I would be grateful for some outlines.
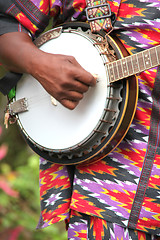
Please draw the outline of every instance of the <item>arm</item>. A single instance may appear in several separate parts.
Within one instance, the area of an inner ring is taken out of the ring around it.
[[[5,65],[8,70],[15,72],[26,73],[30,74],[38,80],[50,95],[54,97],[66,107],[70,109],[74,109],[78,105],[79,101],[83,98],[83,93],[87,91],[89,87],[95,85],[96,81],[94,77],[89,73],[83,69],[73,57],[69,56],[61,55],[57,55],[46,53],[40,50],[35,46],[30,38],[27,33],[19,32],[14,32],[10,33],[7,33],[0,36],[0,61]]]

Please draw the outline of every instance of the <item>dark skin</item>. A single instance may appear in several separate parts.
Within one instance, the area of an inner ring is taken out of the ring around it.
[[[83,94],[88,90],[90,86],[95,86],[96,82],[96,78],[90,73],[84,70],[74,58],[70,56],[58,55],[51,54],[45,53],[40,50],[34,45],[27,33],[17,33],[8,33],[0,36],[0,60],[8,70],[15,72],[24,73],[29,73],[39,81],[49,94],[56,98],[60,102],[68,109],[74,109],[78,105],[79,101],[83,98]],[[74,170],[68,172],[74,174]],[[160,236],[155,239],[160,240]]]
[[[81,66],[74,57],[70,56],[55,54],[46,53],[42,51],[35,46],[30,38],[27,33],[17,32],[7,33],[1,36],[0,37],[0,60],[8,70],[14,72],[31,74],[35,78],[36,78],[48,93],[55,98],[64,106],[69,109],[73,110],[78,104],[80,100],[82,100],[84,93],[87,92],[90,86],[95,86],[96,82],[96,78],[90,73],[85,70]]]

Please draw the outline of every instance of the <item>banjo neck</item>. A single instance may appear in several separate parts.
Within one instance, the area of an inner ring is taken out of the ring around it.
[[[109,79],[109,83],[114,82],[139,73],[143,71],[157,66],[160,65],[160,45],[158,45],[156,46],[151,48],[140,52],[123,58],[106,64],[106,66],[108,71]]]

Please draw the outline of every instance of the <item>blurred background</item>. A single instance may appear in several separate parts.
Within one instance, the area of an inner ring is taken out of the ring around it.
[[[51,226],[41,230],[35,230],[38,223],[40,213],[39,190],[39,158],[27,145],[22,137],[16,124],[10,125],[8,129],[5,129],[3,122],[4,122],[4,113],[7,102],[7,98],[0,93],[0,240],[67,240],[67,234],[65,230],[65,224],[62,222],[51,225]],[[4,69],[0,65],[0,77],[2,77],[5,73]]]

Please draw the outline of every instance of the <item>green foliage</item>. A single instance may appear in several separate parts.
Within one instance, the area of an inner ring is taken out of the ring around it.
[[[64,230],[64,224],[61,223],[53,225],[45,229],[41,230],[35,230],[39,219],[40,208],[39,197],[39,185],[38,181],[39,173],[38,175],[39,161],[38,156],[32,154],[27,160],[24,165],[17,166],[13,172],[11,166],[3,161],[0,166],[0,179],[6,182],[10,191],[7,191],[0,189],[0,213],[1,217],[0,224],[0,234],[3,234],[6,228],[6,234],[8,234],[8,229],[14,229],[18,226],[21,226],[23,230],[22,231],[17,239],[42,240],[40,239],[47,240],[51,239],[58,240],[68,239]]]
[[[0,190],[1,199],[0,202],[0,213],[2,217],[0,227],[0,233],[4,232],[4,229],[13,229],[18,226],[22,226],[23,230],[18,238],[19,240],[24,239],[36,240],[47,239],[45,240],[52,239],[56,240],[63,239],[67,239],[66,233],[62,229],[62,224],[59,224],[51,226],[46,229],[40,230],[35,230],[36,226],[38,222],[40,209],[39,198],[39,194],[38,187],[39,189],[38,180],[38,157],[32,154],[27,160],[25,165],[17,166],[16,171],[12,171],[11,167],[7,164],[3,162],[0,166],[1,173],[0,176],[3,176],[5,180],[13,190],[13,192],[10,191],[10,195],[5,193],[7,192]]]

